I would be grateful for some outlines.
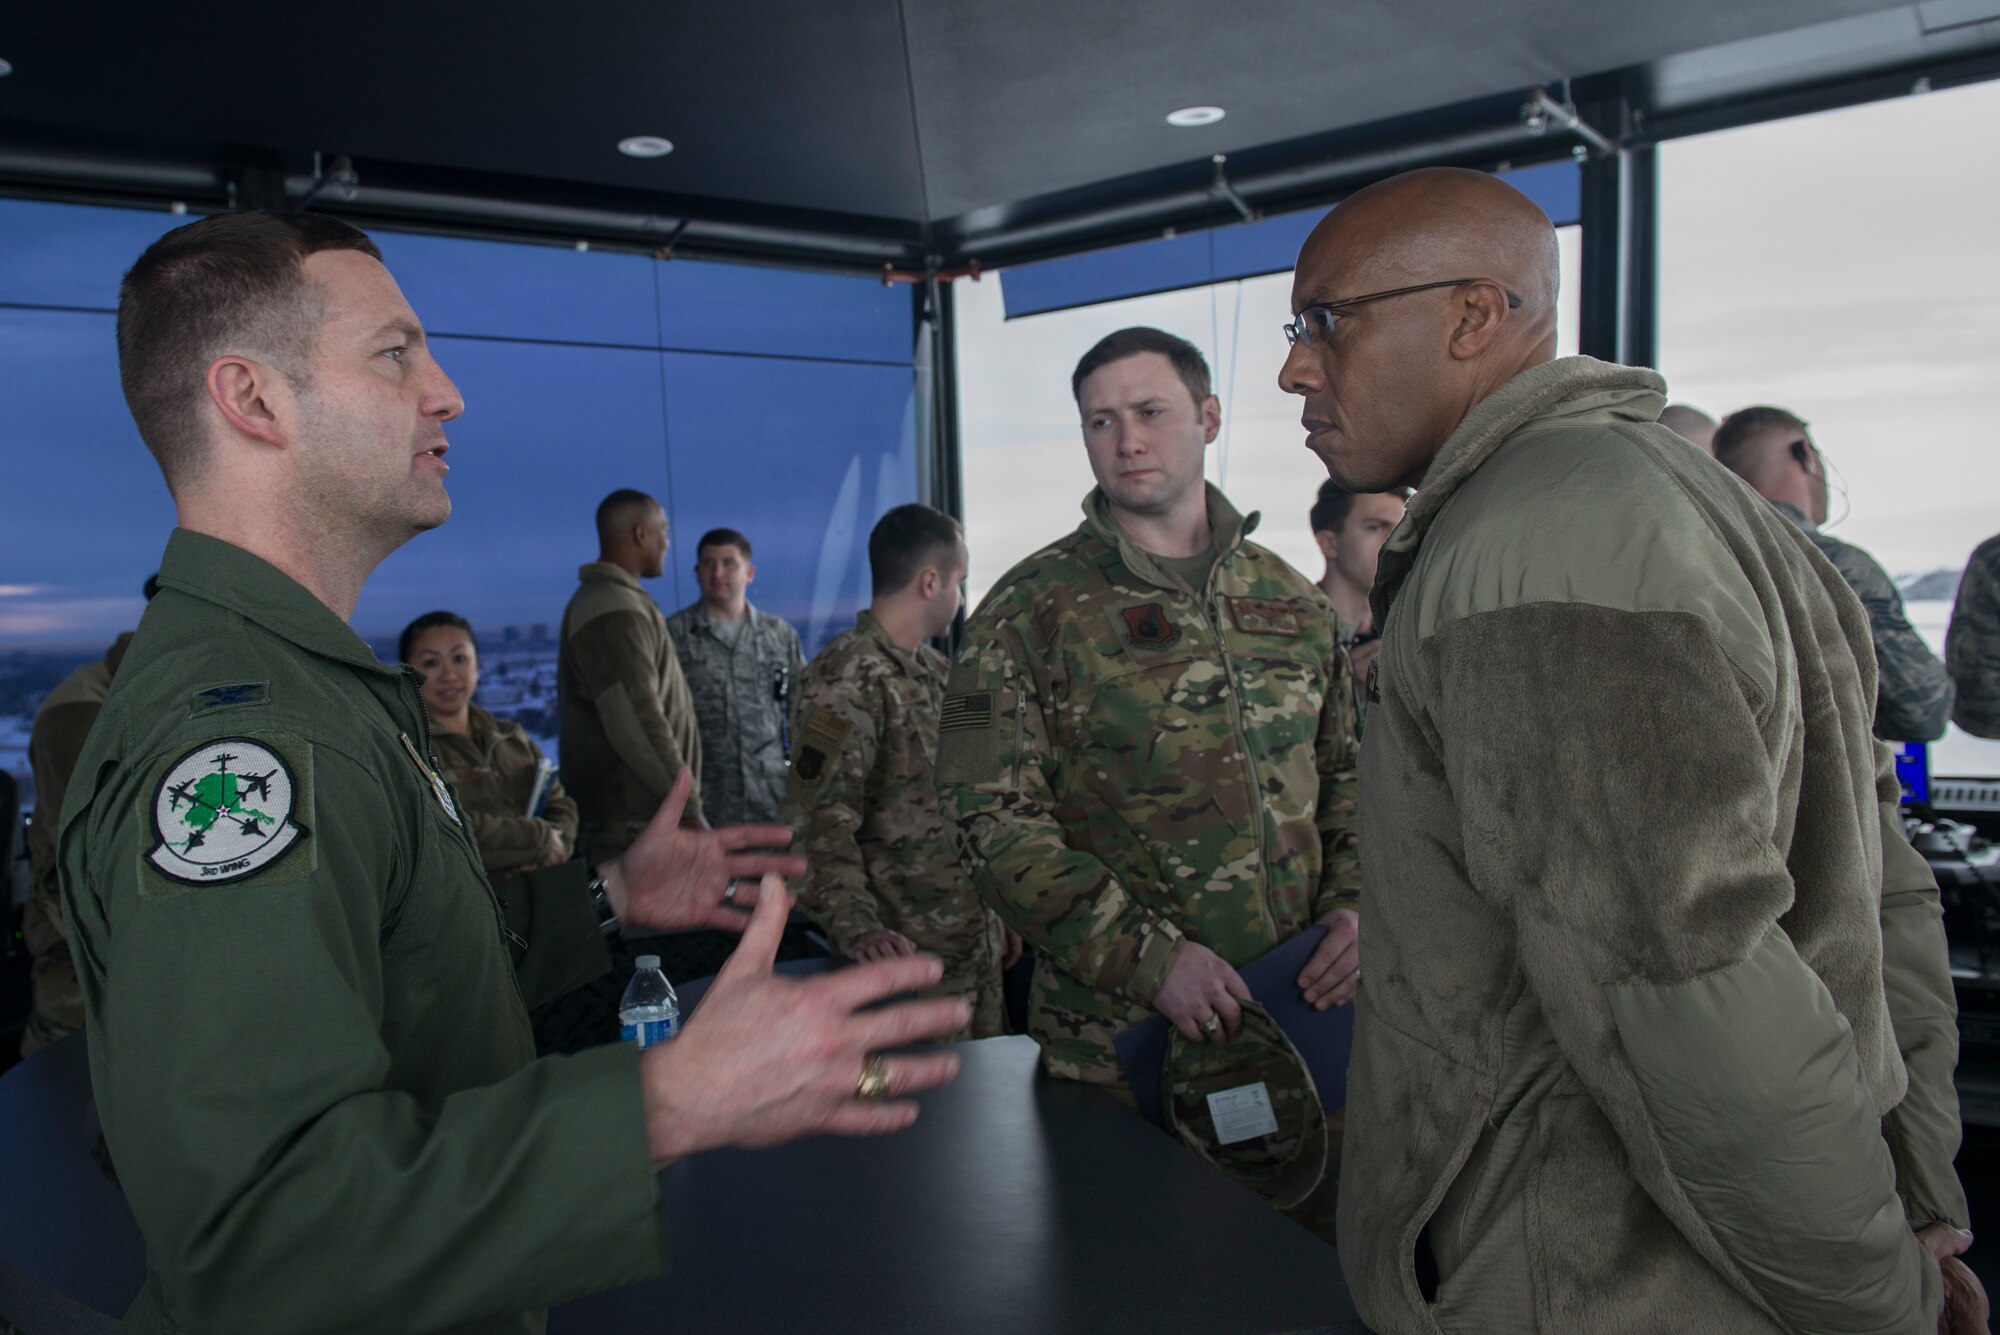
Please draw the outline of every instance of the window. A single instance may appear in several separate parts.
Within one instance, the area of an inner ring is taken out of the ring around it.
[[[1012,565],[1078,525],[1081,501],[1093,485],[1068,380],[1076,362],[1101,336],[1131,325],[1155,325],[1202,347],[1222,409],[1222,429],[1207,455],[1208,475],[1243,512],[1263,512],[1255,539],[1316,581],[1324,569],[1306,519],[1326,469],[1304,446],[1299,400],[1276,384],[1287,346],[1280,328],[1290,315],[1290,272],[1006,320],[1001,300],[1005,271],[995,280],[957,284],[958,370],[967,536],[971,559],[969,595],[974,605]],[[1559,228],[1562,263],[1559,351],[1576,351],[1579,229]]]
[[[2000,280],[1992,220],[2000,210],[2000,184],[1986,165],[2000,159],[2000,82],[1671,142],[1661,147],[1661,364],[1674,397],[1718,416],[1754,403],[1783,406],[1805,419],[1836,473],[1829,531],[1870,551],[1903,586],[1911,620],[1940,653],[1958,575],[1973,547],[2000,528],[2000,451],[1995,451],[1992,399],[2000,356]],[[1954,728],[1932,750],[1932,773],[1964,777],[2000,776],[2000,744],[1971,738]]]
[[[621,485],[650,491],[667,506],[675,546],[653,592],[668,613],[695,599],[693,541],[719,524],[742,529],[758,550],[752,601],[795,622],[809,654],[848,625],[867,598],[866,537],[879,511],[917,496],[911,293],[862,277],[381,232],[376,240],[468,404],[450,431],[454,518],[391,555],[364,590],[353,625],[387,658],[408,619],[444,607],[472,619],[487,649],[480,699],[554,748],[553,638],[580,564],[595,558],[592,516],[601,496]],[[175,521],[171,501],[122,404],[113,331],[119,276],[150,241],[185,218],[154,212],[0,200],[0,457],[9,461],[0,495],[0,647],[0,764],[28,785],[25,751],[34,710],[49,688],[139,620],[142,588]]]

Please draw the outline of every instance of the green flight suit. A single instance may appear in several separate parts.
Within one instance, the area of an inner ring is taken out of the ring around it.
[[[333,612],[270,564],[224,542],[178,529],[167,545],[154,598],[127,653],[73,778],[59,843],[64,898],[86,1009],[93,1079],[106,1139],[147,1244],[148,1278],[125,1323],[129,1331],[517,1331],[541,1328],[541,1305],[657,1272],[663,1256],[635,1050],[622,1044],[538,1062],[500,908],[434,762],[413,672],[383,665]],[[580,942],[596,930],[587,899],[569,883],[538,901],[552,921],[530,923],[535,937]]]

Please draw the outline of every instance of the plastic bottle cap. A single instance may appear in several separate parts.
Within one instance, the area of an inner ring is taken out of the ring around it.
[[[656,955],[641,955],[636,958],[635,963],[637,969],[641,971],[650,970],[658,970],[660,966],[660,957]]]

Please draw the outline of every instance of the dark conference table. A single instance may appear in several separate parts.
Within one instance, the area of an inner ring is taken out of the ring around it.
[[[769,1331],[1010,1333],[1229,1332],[1233,1335],[1362,1332],[1331,1248],[1103,1094],[1039,1076],[1033,1041],[1017,1037],[962,1044],[963,1070],[954,1084],[922,1097],[923,1113],[913,1130],[876,1140],[816,1139],[768,1151],[719,1151],[673,1165],[660,1176],[670,1269],[657,1279],[571,1302],[551,1312],[552,1335],[658,1331],[681,1335]],[[35,1333],[29,1315],[64,1318],[58,1329],[110,1331],[143,1277],[140,1237],[122,1197],[91,1157],[87,1057],[80,1037],[30,1058],[0,1080],[0,1312]]]

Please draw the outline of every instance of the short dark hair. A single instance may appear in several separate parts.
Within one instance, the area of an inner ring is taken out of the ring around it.
[[[730,528],[718,527],[705,532],[696,544],[696,554],[698,560],[701,551],[707,547],[729,545],[736,547],[746,561],[752,560],[752,550],[750,542],[741,532]]]
[[[600,503],[595,514],[595,527],[601,550],[609,547],[657,503],[654,497],[637,489],[621,488],[607,495]]]
[[[398,644],[398,661],[408,662],[413,645],[418,637],[428,630],[440,627],[451,627],[461,630],[477,646],[476,636],[470,623],[460,615],[449,611],[441,610],[423,614],[412,621],[402,630]]]
[[[1742,476],[1756,462],[1749,457],[1749,445],[1768,430],[1805,431],[1808,425],[1804,420],[1788,410],[1772,406],[1752,406],[1730,414],[1718,424],[1712,443],[1716,461]]]
[[[1353,505],[1355,493],[1346,490],[1329,478],[1321,485],[1309,516],[1311,531],[1316,532],[1337,531],[1342,528]]]
[[[907,587],[924,567],[938,563],[940,553],[954,551],[962,539],[959,523],[941,511],[917,502],[892,508],[879,519],[869,536],[868,551],[874,597],[895,593]]]
[[[1195,345],[1184,339],[1156,328],[1142,326],[1122,329],[1106,336],[1084,354],[1072,374],[1072,395],[1080,405],[1081,386],[1087,378],[1104,366],[1144,353],[1159,353],[1168,359],[1198,405],[1211,395],[1211,376],[1205,357]]]
[[[1314,532],[1339,531],[1343,528],[1359,493],[1347,491],[1330,478],[1321,485],[1309,514],[1310,529]],[[1406,501],[1411,493],[1407,488],[1389,488],[1386,493]]]
[[[302,261],[320,251],[352,250],[380,260],[380,251],[364,232],[323,214],[250,212],[217,215],[171,230],[148,247],[125,275],[121,286],[116,328],[122,389],[138,431],[158,462],[170,490],[194,475],[202,457],[201,409],[207,368],[217,357],[233,352],[265,358],[296,387],[309,383],[314,339],[324,310],[324,294],[302,274]]]

